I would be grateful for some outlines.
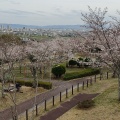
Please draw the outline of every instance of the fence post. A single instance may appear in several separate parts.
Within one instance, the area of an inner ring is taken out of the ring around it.
[[[84,80],[83,83],[82,89],[84,89]]]
[[[87,88],[88,86],[88,79],[87,81]]]
[[[46,105],[47,107],[46,103],[46,99],[45,101],[45,110],[46,112],[47,108]]]
[[[38,105],[36,103],[36,117],[38,114]]]
[[[90,85],[92,85],[92,77],[90,80]]]
[[[96,81],[96,73],[95,75],[95,83]]]
[[[28,120],[28,110],[26,110],[26,120]]]
[[[79,82],[77,85],[77,90],[79,93]]]
[[[54,105],[54,95],[53,97],[53,107]]]
[[[62,101],[61,96],[61,91],[60,94],[60,103]]]
[[[107,78],[108,80],[108,76],[109,76],[107,71]]]
[[[72,96],[73,94],[73,84],[72,86]]]
[[[16,115],[15,115],[13,120],[18,120]]]
[[[66,98],[68,98],[68,89],[66,89]]]

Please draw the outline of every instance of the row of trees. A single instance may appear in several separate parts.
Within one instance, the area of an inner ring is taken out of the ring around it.
[[[39,70],[41,74],[43,68],[45,72],[45,70],[49,68],[47,67],[52,65],[50,64],[57,64],[66,60],[72,57],[73,57],[74,53],[80,51],[82,47],[81,42],[80,44],[79,40],[58,40],[58,39],[50,41],[46,41],[42,42],[32,41],[25,43],[23,43],[21,39],[18,37],[11,34],[7,34],[5,35],[1,35],[0,38],[0,49],[1,55],[0,53],[1,67],[1,71],[0,78],[2,82],[2,95],[4,98],[4,83],[6,79],[6,74],[10,74],[13,76],[12,79],[14,79],[14,75],[13,75],[12,71],[14,68],[15,67],[19,65],[20,71],[21,74],[21,67],[23,63],[24,65],[24,59],[28,58],[30,62],[25,63],[28,67],[29,65],[34,81],[34,87],[38,86],[37,85],[36,76],[37,70]],[[14,82],[15,84],[15,80],[13,80]]]
[[[33,75],[35,88],[37,84],[36,75],[36,70],[38,69],[40,70],[44,68],[46,70],[48,65],[57,64],[62,61],[68,60],[69,58],[73,58],[73,54],[82,52],[87,53],[91,52],[90,49],[93,50],[93,48],[100,48],[100,54],[99,52],[95,54],[95,57],[99,57],[101,62],[105,63],[107,65],[113,70],[117,73],[118,77],[119,95],[119,101],[120,99],[120,21],[119,19],[115,17],[110,17],[108,20],[107,11],[106,7],[103,11],[99,8],[98,7],[94,10],[89,7],[89,13],[85,14],[82,14],[82,19],[85,23],[85,27],[87,28],[87,31],[83,33],[77,33],[81,36],[82,40],[76,39],[73,40],[69,39],[70,40],[56,39],[56,40],[40,42],[32,41],[23,44],[19,38],[13,35],[9,34],[0,36],[0,67],[1,71],[0,73],[0,77],[2,84],[2,95],[4,98],[4,84],[6,79],[5,78],[6,74],[11,74],[13,82],[15,83],[16,82],[12,71],[17,64],[15,63],[19,63],[21,69],[21,67],[25,58],[29,58],[30,62],[26,64],[28,64],[30,68]],[[15,105],[16,103],[16,92],[13,97],[11,97]],[[120,15],[120,12],[117,13]]]
[[[33,85],[36,89],[37,92],[37,82],[38,84],[37,77],[37,70],[41,71],[47,69],[48,69],[49,64],[51,67],[53,63],[54,64],[67,60],[70,55],[72,56],[73,54],[81,49],[79,40],[60,40],[56,39],[56,40],[40,42],[32,41],[25,43],[23,43],[21,39],[18,37],[14,35],[10,34],[5,34],[0,36],[0,71],[1,69],[0,76],[0,80],[2,84],[2,89],[1,91],[2,97],[5,97],[4,91],[6,80],[6,75],[7,75],[11,76],[11,80],[14,84],[14,85],[16,84],[14,72],[13,71],[15,67],[19,67],[20,68],[20,72],[21,74],[21,69],[24,63],[25,64],[30,68],[33,78]],[[17,115],[16,104],[16,92],[13,94],[10,93],[10,98],[12,101],[14,105],[13,110],[13,117],[15,120]],[[27,62],[23,61],[27,58],[31,62]]]

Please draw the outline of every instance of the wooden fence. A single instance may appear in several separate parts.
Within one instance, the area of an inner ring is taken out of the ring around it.
[[[87,88],[95,83],[99,80],[109,79],[112,75],[110,74],[112,73],[107,72],[103,74],[104,73],[102,73],[98,75],[90,76],[90,78],[86,80],[79,83],[76,83],[76,86],[75,84],[70,86],[72,87],[70,88],[66,88],[64,92],[63,91],[58,93],[58,95],[56,96],[51,96],[51,101],[53,108],[55,105],[55,101],[56,99],[59,100],[60,104],[62,101],[62,100],[63,95],[66,99],[70,97],[69,96],[68,94],[74,95],[74,92],[79,92],[81,87],[81,90],[84,90],[86,86],[86,88]],[[40,105],[38,104],[35,105],[35,116],[37,116],[41,114],[37,111],[39,111],[38,109],[41,107],[45,107],[43,108],[45,112],[46,111],[48,110],[47,107],[48,103],[47,105],[48,102],[50,104],[49,100],[45,99],[44,100],[44,101],[41,106],[41,103]],[[31,114],[31,111],[27,109],[26,110],[25,115],[25,119],[28,120],[29,120],[29,114]]]

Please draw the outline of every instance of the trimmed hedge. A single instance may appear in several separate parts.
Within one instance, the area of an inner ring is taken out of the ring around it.
[[[38,87],[42,87],[46,89],[51,89],[52,87],[52,83],[48,82],[39,81],[38,83]],[[25,80],[27,81],[21,80],[20,80],[15,81],[21,85],[30,86],[28,87],[33,87],[33,83],[34,82],[30,81]]]
[[[79,72],[76,72],[66,73],[63,78],[65,80],[71,80],[72,79],[84,77],[93,75],[101,73],[100,72],[100,70],[99,69],[87,68],[89,69],[84,69]]]
[[[52,68],[52,73],[57,77],[61,77],[64,73],[65,75],[66,70],[65,66],[61,65],[56,65]]]

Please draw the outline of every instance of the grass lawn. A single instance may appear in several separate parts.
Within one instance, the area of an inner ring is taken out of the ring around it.
[[[30,67],[22,67],[22,71],[20,74],[20,71],[18,67],[16,67],[13,72],[15,76],[16,81],[17,80],[22,80],[20,79],[25,80],[33,80],[33,77],[29,68]],[[37,79],[39,80],[43,80],[50,79],[50,75],[49,71],[51,70],[47,69],[46,72],[46,74],[40,74],[38,70],[37,73]]]
[[[77,120],[119,120],[120,116],[120,102],[118,100],[118,83],[117,79],[108,79],[110,80],[105,80],[99,81],[92,86],[91,86],[88,88],[80,92],[83,93],[102,93],[94,99],[95,101],[95,107],[87,109],[79,109],[77,106],[73,108],[56,120],[74,120],[72,119]]]
[[[19,67],[14,68],[13,72],[15,76],[16,81],[17,80],[22,80],[20,79],[25,80],[31,80],[32,82],[33,78],[33,77],[29,68],[30,67],[26,67],[22,66],[21,73],[20,72]],[[42,80],[49,80],[50,78],[50,68],[48,65],[48,70],[47,68],[45,75],[44,73],[42,74],[39,73],[39,71],[37,71],[37,79],[41,81]],[[79,72],[85,69],[85,68],[71,67],[67,68],[66,69],[66,73]],[[51,75],[52,79],[56,79],[56,77],[52,74],[51,73],[52,77]],[[65,63],[63,63],[61,64],[65,66]]]

